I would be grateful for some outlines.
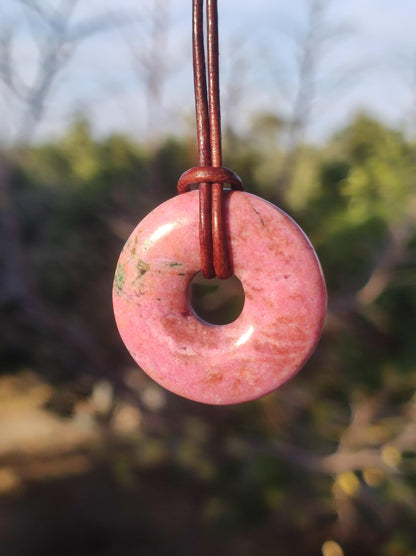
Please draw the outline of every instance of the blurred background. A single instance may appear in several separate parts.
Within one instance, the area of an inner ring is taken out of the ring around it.
[[[329,291],[328,317],[321,342],[305,368],[292,381],[264,399],[236,406],[212,407],[188,401],[163,390],[138,369],[121,343],[112,315],[111,290],[118,253],[138,221],[160,202],[175,195],[178,176],[197,162],[190,47],[191,0],[122,0],[116,6],[106,0],[1,0],[0,17],[0,552],[6,556],[252,555],[341,556],[416,556],[416,229],[416,41],[415,37],[416,3],[405,0],[400,2],[320,0],[220,2],[221,77],[223,118],[224,163],[240,175],[248,191],[261,195],[289,213],[310,236],[322,263]]]

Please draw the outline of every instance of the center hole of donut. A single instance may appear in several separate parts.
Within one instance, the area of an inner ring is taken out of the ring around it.
[[[230,324],[238,318],[243,309],[245,299],[244,290],[239,279],[234,275],[227,279],[223,280],[217,278],[209,279],[204,278],[201,271],[195,275],[190,284],[188,296],[188,300],[194,313],[203,321],[209,324],[218,325]]]

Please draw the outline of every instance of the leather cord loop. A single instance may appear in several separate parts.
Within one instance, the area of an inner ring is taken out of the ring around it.
[[[210,184],[217,183],[226,183],[230,185],[232,189],[242,191],[244,188],[240,177],[230,169],[222,167],[216,168],[209,166],[197,167],[189,169],[182,174],[178,181],[177,188],[179,193],[185,193],[191,189],[191,185],[195,184],[206,183]]]
[[[223,210],[223,183],[229,183],[232,189],[244,190],[241,180],[233,171],[222,167],[221,127],[219,83],[218,23],[217,0],[206,0],[207,16],[207,51],[208,69],[205,63],[205,51],[203,25],[203,0],[193,0],[193,66],[199,166],[189,170],[180,177],[178,184],[179,194],[189,191],[192,184],[199,183],[200,212],[199,227],[201,262],[201,269],[205,278],[217,277],[223,279],[229,278],[232,274],[226,243]]]

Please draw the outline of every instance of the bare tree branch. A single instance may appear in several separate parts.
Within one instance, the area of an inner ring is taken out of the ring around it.
[[[154,0],[149,8],[146,17],[149,27],[145,37],[138,48],[130,39],[128,42],[134,70],[139,82],[143,84],[146,103],[146,135],[151,140],[155,139],[160,128],[161,118],[161,108],[166,80],[171,70],[169,57],[167,54],[170,7],[168,0]]]
[[[20,123],[18,136],[19,148],[15,150],[13,155],[6,156],[1,153],[0,195],[2,208],[0,215],[0,225],[1,261],[3,268],[1,275],[0,302],[2,307],[19,314],[24,325],[45,331],[48,337],[59,331],[60,338],[73,348],[86,361],[92,372],[102,372],[109,375],[110,370],[100,347],[85,327],[80,324],[73,326],[53,307],[44,300],[37,287],[35,276],[23,239],[21,219],[16,198],[14,174],[16,168],[25,155],[25,150],[45,113],[46,103],[49,98],[57,77],[69,61],[79,43],[100,30],[107,30],[119,24],[120,18],[110,23],[109,14],[104,14],[98,19],[71,25],[71,18],[78,0],[62,0],[56,9],[35,0],[17,0],[26,12],[28,18],[37,17],[45,29],[37,37],[39,56],[37,71],[32,83],[23,90],[17,78],[17,71],[12,58],[11,47],[13,37],[11,30],[4,31],[0,44],[0,78],[5,86],[25,104]]]
[[[361,307],[370,305],[383,293],[391,280],[393,274],[398,265],[402,262],[407,252],[407,247],[415,229],[415,216],[411,215],[403,222],[392,229],[390,239],[365,285],[356,293],[356,301]]]

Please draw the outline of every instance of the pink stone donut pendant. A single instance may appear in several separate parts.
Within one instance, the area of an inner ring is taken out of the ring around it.
[[[271,392],[294,375],[310,356],[320,336],[326,309],[326,290],[319,261],[307,237],[291,218],[272,204],[249,193],[234,191],[225,194],[224,205],[229,250],[234,272],[244,287],[245,301],[241,315],[232,323],[225,325],[208,325],[195,316],[188,300],[188,287],[192,279],[200,270],[199,233],[199,191],[192,191],[171,199],[159,206],[141,221],[131,235],[121,253],[115,276],[113,292],[114,313],[121,337],[138,365],[156,381],[166,388],[189,399],[211,404],[231,404],[255,399]]]

